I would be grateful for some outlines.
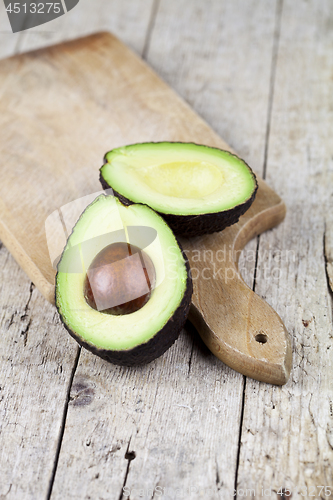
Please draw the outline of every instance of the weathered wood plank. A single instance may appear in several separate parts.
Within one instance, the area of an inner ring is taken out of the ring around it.
[[[256,288],[278,311],[295,337],[295,361],[294,380],[283,390],[247,380],[247,385],[238,488],[292,486],[294,498],[298,498],[297,487],[331,483],[329,464],[332,459],[332,395],[329,386],[331,363],[331,300],[327,290],[323,244],[325,234],[327,269],[330,270],[332,222],[328,210],[331,205],[327,186],[333,183],[329,160],[332,156],[328,140],[332,130],[329,112],[332,92],[327,72],[332,63],[328,48],[332,41],[327,29],[331,20],[328,2],[287,2],[284,11],[268,165],[268,181],[288,201],[289,213],[287,223],[261,239]],[[226,498],[230,494],[236,446],[225,449],[236,441],[229,436],[236,427],[230,422],[238,419],[242,388],[241,381],[236,374],[223,369],[223,389],[208,390],[206,401],[200,401],[201,393],[221,378],[220,364],[215,368],[216,360],[195,344],[191,357],[192,339],[186,334],[157,364],[164,363],[164,367],[151,366],[134,372],[112,367],[84,353],[73,388],[68,422],[54,495],[62,495],[61,480],[68,481],[73,491],[95,497],[95,492],[117,498],[126,477],[128,487],[164,485],[171,488],[185,478],[186,486],[196,473],[202,482],[198,446],[205,458],[206,485],[218,484],[211,498]],[[179,3],[179,11],[163,4],[155,32],[173,46],[172,51],[161,50],[153,37],[148,54],[149,60],[163,75],[163,66],[171,65],[164,75],[259,172],[264,158],[264,133],[268,96],[268,84],[264,96],[251,99],[258,112],[251,114],[242,85],[255,90],[257,81],[251,70],[255,53],[259,66],[265,56],[264,72],[258,71],[261,83],[268,76],[269,52],[272,48],[272,38],[263,37],[268,48],[260,48],[259,36],[246,38],[251,51],[243,44],[244,65],[237,64],[236,78],[226,75],[234,70],[230,58],[239,57],[226,38],[222,47],[212,42],[209,49],[204,45],[215,36],[205,16],[200,18],[210,28],[192,22],[191,8]],[[28,466],[28,474],[44,494],[47,482],[29,467],[30,452],[50,428],[47,424],[42,434],[33,430],[35,420],[20,434],[2,433],[1,453],[11,442],[11,454],[6,455],[6,475],[19,456],[15,472]],[[34,398],[23,386],[28,378],[6,361],[6,371],[19,380],[17,393],[5,382],[7,404],[8,428],[18,408],[9,405],[10,395],[24,408],[20,422],[28,420],[31,412],[23,398]],[[25,288],[16,317],[23,316],[30,294],[28,282],[16,267],[15,273],[8,267],[10,283],[3,296],[14,294],[3,325],[10,322],[23,281]],[[246,23],[237,3],[234,11],[227,5],[231,17],[223,18],[232,35],[232,16],[237,16],[237,22],[254,25],[252,29],[269,29],[256,16],[267,14],[268,6],[255,15],[246,11]],[[25,480],[15,475],[13,485],[0,491],[9,498],[33,498],[37,490],[24,491]],[[216,419],[204,412],[216,397],[223,402],[223,422],[215,406]],[[200,74],[200,61],[205,71],[211,67],[214,77],[203,84],[202,90],[195,86]],[[126,476],[127,463],[124,454],[131,435],[130,449],[138,453]],[[29,320],[25,317],[12,334],[18,345]],[[188,21],[187,31],[173,28],[182,14]],[[39,358],[28,371],[33,381],[37,379],[34,370],[43,357]],[[23,354],[14,350],[6,341],[5,349],[15,357]],[[43,317],[38,307],[30,328]],[[213,425],[218,429],[217,443],[211,443]],[[38,293],[32,290],[31,309],[35,309]],[[216,469],[213,463],[215,446],[220,448]],[[282,273],[281,278],[270,279],[276,267]],[[204,57],[205,48],[214,53],[210,62]],[[216,25],[219,18],[215,7],[210,5]],[[193,25],[196,29],[197,42],[190,37]],[[173,458],[180,470],[175,472],[169,458]],[[177,410],[190,413],[184,418],[177,415]],[[78,475],[78,483],[73,475],[81,468],[85,472]],[[57,392],[57,401],[64,401],[64,395]],[[56,416],[54,426],[59,432],[59,420]],[[205,385],[198,382],[204,371]],[[26,447],[15,444],[18,437]],[[49,380],[44,377],[45,389],[49,387]],[[247,267],[251,282],[251,261]],[[110,384],[109,388],[100,387],[106,381]],[[43,315],[48,326],[51,317]],[[28,330],[27,345],[32,340]],[[190,377],[184,382],[190,366]],[[60,385],[68,381],[68,373]],[[68,465],[68,474],[61,474]],[[140,483],[140,474],[147,477]],[[219,26],[220,37],[225,30]],[[5,312],[9,303],[3,302]],[[53,433],[51,443],[57,442]],[[189,39],[187,46],[182,37]]]
[[[124,484],[123,499],[131,490],[131,500],[139,498],[142,491],[146,498],[152,498],[154,487],[166,488],[164,498],[175,498],[175,488],[180,488],[181,498],[191,493],[193,498],[232,498],[237,458],[239,426],[242,403],[243,377],[229,369],[211,355],[192,332],[187,331],[165,355],[147,367],[136,369],[113,367],[83,351],[76,371],[52,498],[120,498]],[[203,114],[218,131],[225,134],[235,148],[260,172],[263,166],[275,18],[275,11],[263,1],[251,1],[245,8],[243,1],[234,2],[235,10],[226,2],[211,2],[203,9],[200,2],[171,1],[161,3],[146,53],[148,62],[198,110]],[[253,270],[253,263],[250,258],[245,268],[249,270],[248,281]],[[235,67],[234,60],[236,52],[239,60]],[[246,100],[245,111],[241,104],[242,100]]]
[[[0,243],[0,350],[1,354],[0,377],[0,462],[1,475],[0,498],[13,499],[41,499],[48,498],[62,434],[72,376],[78,351],[77,345],[60,326],[55,309],[46,302]],[[110,11],[108,2],[104,2],[105,9],[86,4],[90,9],[83,9],[78,17],[69,14],[57,22],[60,30],[50,34],[52,23],[47,27],[33,30],[24,34],[0,33],[0,57],[12,54],[16,49],[20,51],[57,42],[63,39],[106,28],[108,24],[128,43],[138,51],[143,49],[146,33],[150,18],[151,2],[131,2],[132,9],[129,16],[124,16],[126,9],[122,2],[114,2]],[[0,26],[10,30],[1,1],[0,6]],[[44,28],[48,33],[41,33]]]
[[[1,467],[0,498],[22,498],[33,499],[46,497],[61,430],[64,408],[76,354],[78,349],[74,342],[70,340],[59,324],[54,308],[47,304],[3,246],[0,251],[0,295],[1,299],[0,320],[1,343],[0,382],[0,460]]]
[[[165,487],[188,487],[190,477],[193,484],[200,486],[201,477],[208,472],[202,470],[203,460],[214,464],[209,473],[210,484],[215,486],[217,473],[215,462],[216,440],[219,447],[224,448],[228,437],[228,431],[225,426],[225,418],[233,418],[227,399],[239,400],[241,387],[237,382],[238,375],[226,367],[203,347],[200,342],[193,363],[189,366],[192,338],[184,333],[181,340],[160,359],[146,367],[130,369],[115,367],[82,352],[72,391],[66,427],[52,498],[59,498],[63,495],[67,498],[102,498],[106,494],[110,498],[119,499],[127,474],[127,464],[126,451],[135,451],[136,457],[131,466],[137,467],[140,481],[133,485],[131,481],[128,486],[132,491],[131,498],[140,497],[136,488],[153,489],[158,485]],[[218,432],[218,438],[210,431],[214,427]],[[179,483],[180,475],[186,479],[186,483]],[[225,450],[231,461],[233,457],[229,450]],[[228,391],[220,391],[223,386],[228,385]],[[213,498],[217,495],[214,487]],[[173,498],[172,493],[165,498]],[[194,454],[189,461],[190,453]]]
[[[45,25],[34,28],[22,34],[19,45],[20,52],[30,50],[74,38],[105,30],[111,32],[138,53],[141,54],[144,48],[154,0],[143,1],[131,0],[115,0],[111,3],[107,0],[96,2],[89,0],[80,0],[79,4],[72,10],[63,16]]]
[[[282,487],[290,488],[293,499],[333,497],[328,491],[319,493],[319,485],[333,485],[332,467],[333,459],[333,412],[332,365],[333,357],[332,302],[325,270],[325,219],[326,223],[326,255],[329,266],[332,253],[332,197],[333,175],[332,161],[333,151],[332,135],[333,83],[331,71],[333,66],[333,19],[331,2],[324,0],[298,1],[284,0],[281,33],[279,46],[267,169],[268,181],[283,196],[288,208],[287,218],[282,227],[261,236],[256,289],[280,313],[293,336],[294,350],[294,367],[291,381],[283,388],[272,387],[247,380],[238,480],[238,489],[255,488],[259,497],[262,487],[275,492]]]

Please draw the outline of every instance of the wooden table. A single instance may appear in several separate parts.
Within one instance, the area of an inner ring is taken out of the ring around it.
[[[148,366],[134,369],[115,367],[79,348],[61,326],[55,309],[44,300],[0,243],[0,499],[71,499],[112,500],[148,498],[224,499],[255,498],[287,498],[290,489],[293,499],[333,497],[333,351],[332,338],[333,234],[333,13],[331,0],[205,0],[82,0],[69,14],[41,27],[12,35],[2,1],[0,5],[0,57],[6,56],[101,30],[110,30],[145,59],[285,200],[288,211],[285,223],[250,243],[242,255],[241,268],[247,283],[278,311],[291,335],[293,346],[293,373],[288,383],[281,388],[247,379],[224,365],[206,349],[197,334],[189,324],[177,342],[165,355]]]

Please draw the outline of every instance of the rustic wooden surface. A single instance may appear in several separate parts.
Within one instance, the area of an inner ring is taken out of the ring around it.
[[[171,350],[148,367],[132,370],[112,366],[77,348],[58,323],[53,310],[33,287],[3,246],[0,250],[1,324],[0,408],[0,499],[79,498],[104,499],[137,498],[159,498],[160,492],[155,486],[165,487],[164,498],[233,498],[254,497],[250,489],[256,488],[256,497],[276,498],[280,488],[290,488],[293,498],[330,498],[329,490],[320,492],[319,486],[333,486],[332,467],[333,457],[332,322],[332,297],[328,282],[332,281],[332,190],[333,20],[330,0],[309,0],[210,2],[170,0],[157,2],[129,1],[100,2],[98,7],[90,0],[81,0],[79,5],[64,17],[23,34],[10,35],[2,2],[0,6],[0,56],[8,55],[107,28],[149,61],[153,68],[193,106],[220,135],[263,176],[288,204],[287,221],[248,246],[241,259],[241,269],[247,282],[278,311],[293,337],[293,377],[282,389],[247,379],[227,367],[207,351],[190,326]]]
[[[3,60],[0,64],[0,81],[3,87],[0,109],[0,127],[3,137],[0,154],[3,159],[3,175],[0,187],[0,237],[7,248],[45,298],[54,304],[55,269],[51,265],[60,255],[78,217],[101,189],[97,176],[104,152],[117,146],[142,142],[165,140],[201,143],[227,149],[226,143],[128,48],[112,35],[102,32],[39,51],[30,52]],[[239,255],[249,240],[283,221],[286,211],[284,201],[257,175],[258,191],[252,205],[236,224],[219,233],[181,241],[189,259],[193,278],[193,295],[190,319],[211,351],[226,364],[243,374],[268,383],[285,384],[289,378],[292,359],[290,338],[281,319],[269,305],[245,284],[237,268]],[[17,176],[25,181],[24,196],[17,202],[22,188]]]

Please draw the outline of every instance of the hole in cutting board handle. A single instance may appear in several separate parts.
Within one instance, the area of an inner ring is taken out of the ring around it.
[[[255,340],[259,343],[264,344],[268,341],[268,338],[266,334],[260,333],[255,336]]]

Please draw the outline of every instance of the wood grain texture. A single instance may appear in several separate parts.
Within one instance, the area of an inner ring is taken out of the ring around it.
[[[281,315],[294,337],[294,378],[283,389],[247,380],[242,404],[244,378],[226,366],[208,352],[192,331],[182,335],[172,349],[139,375],[109,366],[85,352],[81,355],[72,390],[66,427],[52,498],[68,498],[71,491],[82,493],[82,498],[119,498],[124,481],[131,489],[159,484],[171,488],[193,486],[201,490],[186,497],[231,499],[236,475],[238,487],[272,487],[270,498],[278,498],[273,489],[294,484],[292,498],[301,498],[296,490],[303,485],[331,484],[332,402],[331,377],[332,305],[325,279],[325,259],[329,271],[332,245],[331,137],[332,51],[330,2],[308,1],[285,2],[281,25],[282,39],[274,91],[275,96],[267,166],[268,181],[287,202],[288,214],[285,223],[259,238],[258,268],[256,264],[256,240],[252,241],[242,253],[239,265],[242,275]],[[149,63],[262,175],[265,162],[266,131],[274,32],[275,2],[253,1],[209,2],[207,9],[198,1],[184,2],[161,2],[147,53]],[[10,401],[20,401],[22,427],[9,424],[1,435],[1,471],[6,470],[1,482],[0,496],[9,499],[46,498],[46,486],[57,457],[53,452],[60,430],[60,413],[42,412],[48,405],[48,388],[55,384],[44,375],[51,351],[46,348],[46,357],[29,366],[29,380],[23,363],[15,367],[16,384],[11,384],[11,362],[2,360],[0,387],[5,387],[5,396],[0,403],[1,418],[9,422],[16,422],[19,408]],[[2,321],[1,349],[11,357],[22,356],[20,331],[24,331],[32,314],[41,331],[36,338],[52,329],[53,311],[34,290],[26,318],[24,312],[30,296],[30,284],[3,247],[0,254],[5,256],[0,298]],[[102,14],[94,14],[95,2],[86,0],[86,8],[90,5],[89,18],[74,16],[76,9],[58,25],[60,35],[24,34],[24,50],[100,29],[120,27],[117,34],[139,52],[147,35],[138,36],[147,26],[140,16],[128,25],[127,1],[112,2],[106,27]],[[0,53],[3,57],[15,50],[12,35],[0,34]],[[61,385],[69,383],[69,369],[54,394],[58,407],[64,409],[67,399]],[[24,390],[27,381],[46,396],[45,405]],[[134,461],[124,458],[130,435],[134,435],[128,449],[137,453]],[[61,362],[68,354],[64,346],[58,345],[56,361]],[[32,464],[35,456],[42,462],[43,473],[39,474]],[[241,451],[237,468],[239,426],[242,421]],[[14,342],[3,342],[8,326]],[[61,327],[53,327],[57,341],[62,334]],[[19,310],[14,323],[9,327],[11,315]],[[31,347],[31,356],[38,347],[38,340]],[[131,36],[140,38],[139,45],[131,41]],[[99,0],[99,4],[110,6],[110,1]],[[130,498],[141,498],[137,490]],[[26,469],[30,484],[21,472]],[[47,433],[51,438],[41,447]],[[175,492],[169,491],[169,498],[175,499]]]
[[[333,89],[331,70],[333,63],[332,11],[330,2],[322,1],[296,2],[285,0],[283,6],[267,164],[268,181],[284,196],[288,209],[286,219],[280,231],[260,236],[256,289],[261,296],[270,298],[271,303],[286,320],[286,325],[293,337],[294,363],[291,380],[280,390],[248,380],[246,384],[244,415],[238,476],[238,487],[255,488],[258,497],[263,487],[277,491],[281,487],[289,488],[293,499],[310,498],[331,498],[332,494],[320,493],[319,485],[332,485],[333,442],[332,337],[332,299],[325,270],[325,256],[329,267],[332,245],[332,190],[333,180],[332,157],[333,152],[332,143],[333,123],[332,119]]]
[[[131,493],[131,500],[140,498],[140,488],[151,498],[149,492],[157,486],[165,488],[165,498],[174,500],[177,488],[181,488],[180,498],[232,498],[235,479],[243,387],[243,377],[226,367],[207,350],[195,333],[183,333],[173,348],[137,377],[137,372],[109,366],[82,351],[74,382],[84,382],[88,389],[94,384],[94,398],[90,404],[82,404],[80,409],[69,406],[67,424],[53,491],[55,499],[71,494],[71,490],[85,498],[93,495],[118,499],[122,490],[116,490],[115,478],[118,474]],[[215,3],[210,18],[202,17],[199,2],[186,3],[171,1],[160,5],[146,58],[184,96],[193,104],[192,99],[206,99],[206,112],[218,109],[211,123],[217,130],[222,124],[231,139],[235,135],[234,145],[241,154],[245,152],[244,139],[249,140],[252,163],[259,173],[263,164],[275,13],[265,2],[251,2],[249,8],[252,14],[252,22],[247,24],[240,14],[242,7],[241,2],[237,3],[240,25],[234,24],[235,12],[227,7],[228,2],[221,2],[219,8],[214,1],[204,11],[206,16]],[[220,90],[210,98],[210,88],[199,90],[194,86],[202,66],[216,72],[211,79]],[[243,64],[239,63],[231,78],[227,78],[235,52],[230,46],[230,39],[236,45],[236,34],[243,33],[242,44]],[[255,111],[242,114],[238,95],[241,85],[258,98],[252,100]],[[248,258],[250,253],[255,254],[255,243],[242,259],[241,267],[248,282],[252,287],[253,261]],[[229,33],[229,43],[210,43],[210,36],[220,38],[222,18]],[[87,423],[79,436],[75,425],[78,418]],[[137,454],[134,460],[125,459],[125,453],[128,447]],[[262,93],[256,94],[259,73]],[[234,107],[238,120],[227,111]],[[243,77],[244,67],[248,76],[245,83]],[[106,387],[100,387],[106,377]],[[196,59],[196,65],[187,62]]]
[[[75,498],[104,497],[118,499],[125,484],[131,491],[131,498],[140,498],[140,490],[152,491],[159,485],[167,489],[165,497],[169,499],[174,498],[174,489],[194,487],[212,489],[212,499],[218,495],[215,483],[225,459],[235,466],[233,448],[226,446],[230,441],[230,425],[237,424],[237,406],[241,396],[241,385],[237,382],[238,374],[225,366],[196,340],[197,347],[195,356],[190,363],[192,336],[184,333],[179,341],[163,356],[148,366],[132,369],[126,369],[110,365],[82,351],[72,390],[66,426],[53,492],[53,498]],[[131,461],[127,452],[135,452],[135,459]],[[221,489],[233,487],[231,482]],[[198,498],[204,498],[204,490]],[[127,469],[130,464],[130,475]]]
[[[24,498],[29,499],[46,498],[48,491],[61,431],[63,416],[63,407],[67,397],[73,367],[78,348],[62,328],[53,308],[38,292],[5,248],[1,245],[0,256],[1,337],[0,374],[0,465],[1,471],[0,498]]]
[[[7,247],[46,298],[54,303],[54,269],[51,264],[61,253],[78,215],[67,217],[64,205],[99,190],[96,177],[98,157],[115,145],[163,140],[188,141],[230,149],[184,102],[118,40],[108,34],[99,34],[61,45],[25,54],[2,62],[0,73],[6,89],[3,95],[4,110],[0,126],[7,137],[2,149],[7,172],[1,187],[0,234]],[[288,380],[291,363],[291,353],[288,335],[280,318],[243,282],[235,264],[233,254],[241,251],[252,237],[280,222],[284,218],[285,210],[281,199],[260,179],[256,199],[251,208],[232,229],[208,238],[191,241],[190,248],[202,252],[207,241],[207,249],[215,255],[224,248],[228,254],[226,259],[212,264],[209,280],[201,272],[207,269],[203,261],[195,267],[199,274],[195,283],[192,317],[206,344],[222,361],[245,374],[267,382],[283,384]],[[58,254],[50,258],[50,237],[62,232]],[[19,184],[15,182],[18,170],[22,180],[27,179],[23,199],[17,204]],[[231,315],[231,310],[237,303],[238,313]],[[14,104],[21,95],[19,109]],[[39,119],[30,120],[33,111]],[[215,272],[215,265],[219,264],[219,273]],[[55,212],[54,220],[47,217]],[[48,240],[45,233],[46,218]]]
[[[0,498],[13,499],[21,498],[26,499],[47,498],[62,430],[65,407],[78,348],[61,329],[53,307],[47,304],[0,241],[0,345],[0,468],[1,472],[0,491]],[[13,34],[2,1],[0,7],[0,58],[17,52],[21,34]],[[1,85],[0,96],[5,89]],[[1,134],[1,143],[4,138]]]
[[[77,344],[70,338],[59,322],[53,306],[48,305],[0,241],[0,350],[1,354],[0,371],[0,498],[8,500],[27,499],[36,500],[49,498],[63,432],[70,389],[79,351]],[[44,34],[36,28],[30,32],[13,35],[10,31],[10,26],[1,1],[0,6],[0,49],[0,57],[8,56],[17,51],[38,45],[49,44],[62,38],[71,38],[88,27],[93,9],[91,8],[84,20],[84,14],[80,15],[80,21],[77,25],[72,17],[65,29],[60,23],[58,26],[60,33],[51,32],[50,28],[43,27]],[[140,51],[144,44],[150,13],[149,2],[137,1],[133,7],[136,17],[131,26],[123,17],[116,14],[123,9],[122,2],[114,1],[112,13],[113,20],[120,23],[120,29],[136,50]],[[0,97],[7,86],[0,85]],[[1,145],[6,137],[1,135]],[[19,99],[14,106],[19,106]],[[112,24],[111,15],[108,21]]]

